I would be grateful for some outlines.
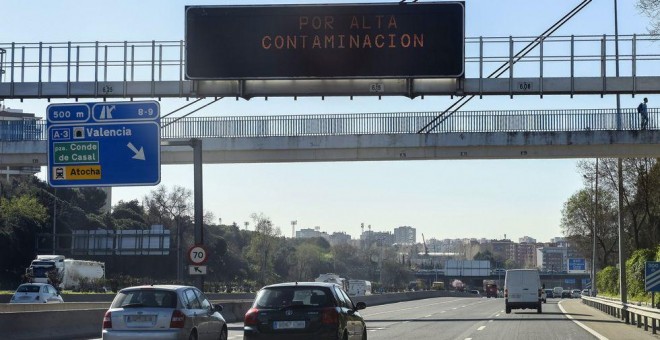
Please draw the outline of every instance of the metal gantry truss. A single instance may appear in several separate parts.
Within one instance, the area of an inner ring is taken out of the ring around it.
[[[614,35],[591,36],[555,36],[543,38],[538,47],[523,57],[515,60],[516,51],[539,37],[480,37],[466,38],[465,78],[440,79],[428,78],[364,79],[264,79],[240,80],[185,80],[184,41],[21,43],[0,43],[0,99],[75,98],[164,98],[234,97],[241,98],[263,97],[346,96],[404,96],[408,97],[444,95],[450,96],[483,95],[527,95],[640,94],[660,92],[660,53],[658,36],[640,35],[619,36],[621,76],[615,77]],[[504,64],[514,65],[500,78],[489,78],[484,76]]]

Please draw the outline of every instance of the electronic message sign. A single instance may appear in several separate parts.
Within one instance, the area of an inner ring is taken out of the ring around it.
[[[455,78],[464,76],[464,43],[465,39],[464,16],[464,2],[432,2],[428,3],[403,3],[315,5],[186,6],[186,78],[191,79],[277,79],[310,78]]]

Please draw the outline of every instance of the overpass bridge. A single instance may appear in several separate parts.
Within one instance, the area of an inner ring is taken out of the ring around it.
[[[191,164],[193,160],[192,150],[185,146],[172,146],[173,142],[194,138],[202,140],[204,163],[330,162],[334,161],[420,160],[443,159],[526,159],[612,157],[660,157],[660,108],[649,108],[650,121],[648,130],[639,130],[640,117],[634,108],[620,110],[610,109],[496,111],[459,111],[445,119],[432,133],[419,133],[420,128],[437,116],[438,112],[414,112],[359,114],[277,116],[163,118],[161,125],[161,164]],[[0,165],[2,169],[21,167],[33,172],[34,167],[47,165],[47,139],[45,122],[41,120],[0,121]]]

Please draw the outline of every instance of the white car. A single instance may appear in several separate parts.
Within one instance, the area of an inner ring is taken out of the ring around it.
[[[63,303],[63,300],[59,293],[52,285],[44,283],[26,283],[19,286],[11,299],[9,303],[13,304],[22,303]]]
[[[571,293],[571,298],[581,298],[581,291],[578,289],[573,289]]]
[[[102,326],[102,340],[152,339],[169,339],[227,340],[228,332],[225,320],[220,313],[222,309],[222,305],[213,305],[200,290],[193,286],[170,285],[151,285],[124,288],[118,292],[103,319]]]

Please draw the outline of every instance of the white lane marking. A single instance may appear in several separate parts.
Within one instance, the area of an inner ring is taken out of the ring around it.
[[[433,316],[433,314],[428,314],[430,315],[426,315],[425,318],[428,318]]]
[[[481,331],[487,327],[485,326],[481,326],[476,330]]]
[[[460,298],[458,299],[457,299],[435,303],[418,306],[411,307],[399,309],[393,309],[381,312],[373,313],[361,313],[363,316],[368,318],[374,316],[383,314],[394,313],[398,313],[401,311],[411,310],[415,309],[424,308],[431,306],[449,303],[464,300],[469,298]]]
[[[498,317],[502,314],[496,314],[495,317]]]
[[[561,305],[563,301],[558,302],[558,306],[562,312],[566,317],[574,322],[579,326],[600,340],[609,340],[609,339],[603,336],[594,330],[588,327],[580,322],[576,320],[570,315],[566,313],[565,309]]]
[[[442,311],[439,312],[441,313],[446,313],[446,311],[444,310]]]
[[[487,321],[490,323],[491,323],[495,320],[490,319],[492,320]]]
[[[472,340],[472,338],[467,338],[464,340]]]

